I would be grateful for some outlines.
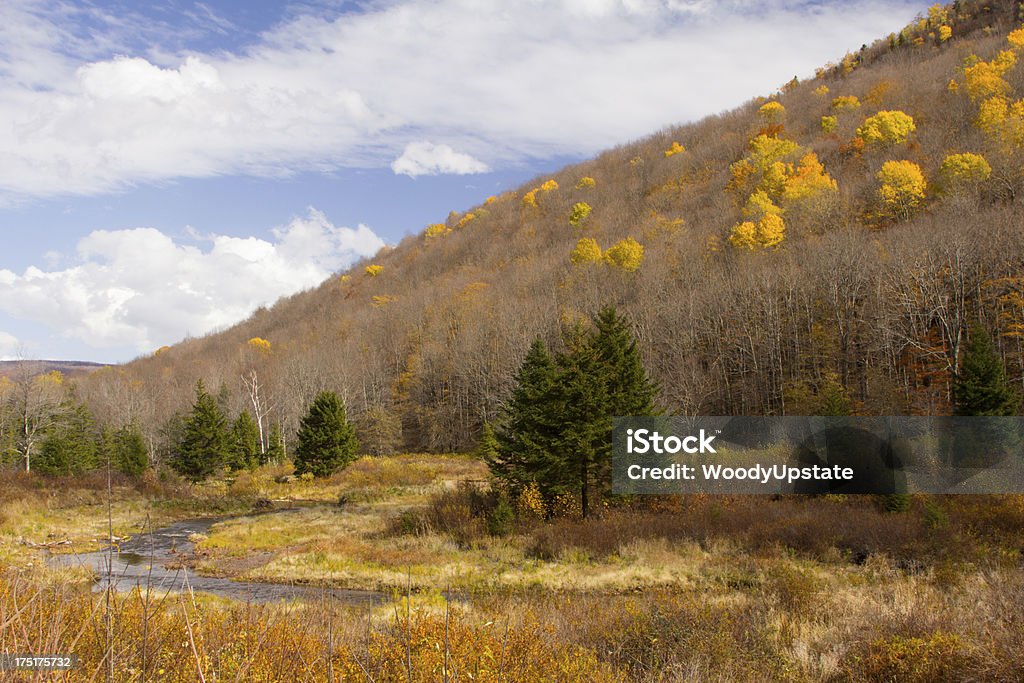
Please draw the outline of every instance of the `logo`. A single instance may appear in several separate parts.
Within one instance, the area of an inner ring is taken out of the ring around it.
[[[626,433],[627,437],[627,454],[643,454],[652,453],[662,455],[683,453],[692,454],[717,453],[712,443],[716,437],[712,435],[708,435],[704,429],[700,430],[699,435],[692,435],[681,438],[673,435],[665,437],[658,432],[645,429],[628,429]]]

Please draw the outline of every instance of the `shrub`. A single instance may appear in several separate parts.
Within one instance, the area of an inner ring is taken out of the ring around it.
[[[838,121],[837,117],[833,116],[823,116],[821,119],[821,128],[822,132],[828,134],[833,133],[837,129]]]
[[[496,505],[486,516],[488,533],[493,536],[505,536],[512,532],[515,521],[515,511],[505,496],[500,496]]]
[[[578,182],[576,186],[577,189],[584,189],[591,188],[596,186],[596,182],[594,178],[587,176],[583,176]]]
[[[382,265],[370,264],[365,269],[365,273],[371,277],[375,277],[379,275],[384,269]]]

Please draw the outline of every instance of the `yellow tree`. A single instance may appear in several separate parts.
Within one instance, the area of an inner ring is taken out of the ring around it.
[[[634,272],[641,266],[644,256],[644,247],[631,237],[627,237],[606,250],[604,257],[605,262],[609,265],[627,272]]]
[[[900,144],[906,142],[910,134],[916,130],[916,126],[912,117],[901,111],[882,111],[865,120],[864,124],[857,130],[857,136],[864,140],[866,144],[874,144],[886,146]]]
[[[569,222],[571,226],[576,227],[586,221],[592,211],[592,207],[587,202],[577,202],[572,208],[570,213]]]
[[[877,175],[880,184],[879,195],[884,213],[895,218],[908,218],[920,205],[925,197],[927,185],[924,175],[919,166],[911,161],[887,161]]]
[[[1002,78],[1016,63],[1016,54],[1012,51],[1008,50],[1001,52],[989,62],[979,60],[964,69],[964,82],[969,96],[972,100],[977,101],[996,96],[1007,96],[1010,91],[1010,85]]]
[[[580,265],[600,262],[603,257],[602,251],[596,240],[587,237],[579,240],[570,255],[570,259],[573,264]]]
[[[973,187],[989,179],[992,173],[991,165],[982,155],[970,153],[948,155],[941,165],[940,174],[944,185],[947,190],[961,190]]]

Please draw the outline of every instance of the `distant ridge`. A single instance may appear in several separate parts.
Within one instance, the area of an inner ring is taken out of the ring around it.
[[[86,361],[62,360],[42,360],[28,359],[26,360],[12,360],[0,361],[0,376],[12,376],[22,364],[33,366],[33,375],[43,374],[57,370],[66,376],[81,376],[109,365],[102,363]]]

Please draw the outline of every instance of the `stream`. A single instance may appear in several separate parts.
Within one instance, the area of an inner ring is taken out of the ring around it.
[[[211,527],[227,517],[189,519],[146,533],[141,533],[117,545],[112,555],[111,582],[118,592],[127,592],[138,587],[160,594],[191,589],[195,591],[247,602],[264,603],[302,599],[317,600],[326,597],[347,604],[363,604],[379,602],[384,598],[382,593],[365,590],[333,589],[299,585],[237,581],[227,578],[201,576],[182,567],[193,558],[194,546],[190,538],[193,534],[206,534]],[[107,584],[107,565],[111,555],[106,549],[89,553],[52,554],[46,559],[52,567],[84,567],[93,570],[98,578],[93,591],[103,591]]]

